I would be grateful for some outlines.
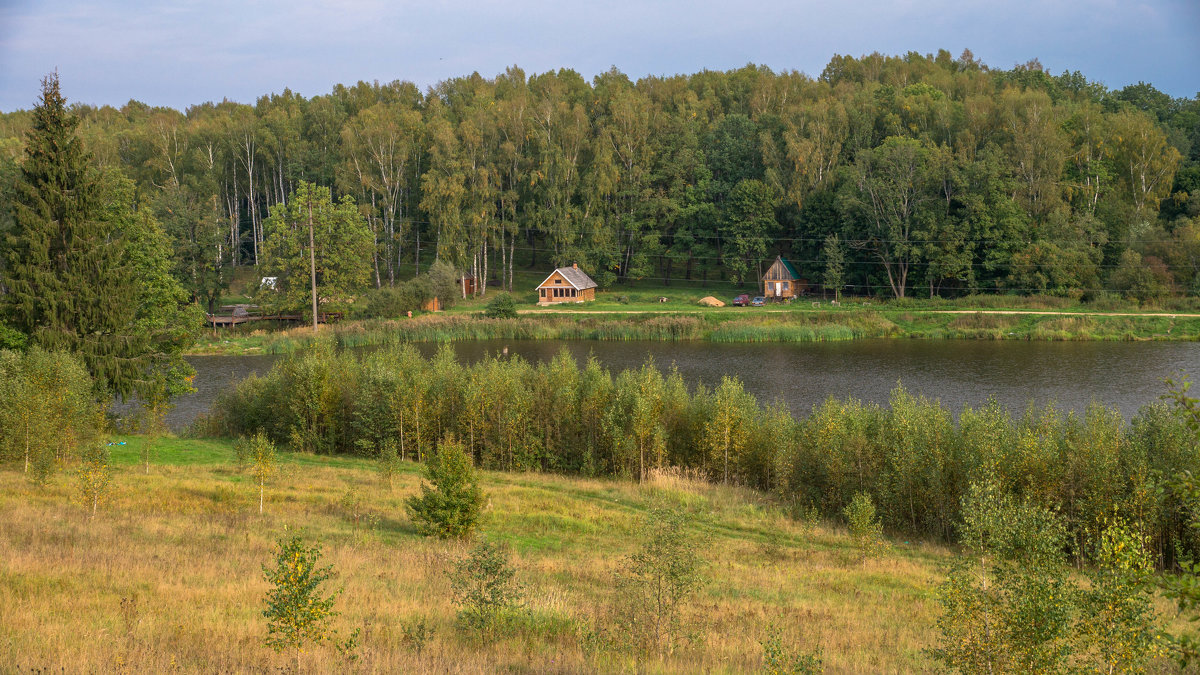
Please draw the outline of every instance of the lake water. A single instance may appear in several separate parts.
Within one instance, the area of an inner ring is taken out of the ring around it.
[[[531,361],[546,361],[564,348],[582,363],[591,354],[613,371],[639,367],[650,357],[663,370],[675,365],[688,383],[702,382],[713,388],[724,375],[737,375],[762,402],[782,399],[795,414],[804,414],[828,397],[851,397],[884,405],[898,382],[911,392],[938,399],[954,412],[966,405],[980,406],[991,396],[1014,410],[1054,402],[1065,410],[1082,411],[1092,400],[1119,409],[1127,420],[1166,391],[1163,379],[1183,372],[1195,381],[1200,374],[1200,342],[1066,342],[895,340],[882,339],[823,343],[779,344],[742,344],[588,341],[484,341],[451,343],[461,360],[471,362],[503,350]],[[280,356],[200,356],[187,358],[197,370],[196,393],[180,398],[167,420],[173,429],[182,429],[210,408],[218,393],[251,373],[265,374]],[[428,357],[439,345],[419,342],[416,347]]]

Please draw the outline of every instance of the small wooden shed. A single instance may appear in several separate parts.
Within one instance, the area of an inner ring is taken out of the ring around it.
[[[578,268],[578,264],[574,264],[570,267],[556,268],[538,287],[538,305],[545,305],[568,302],[581,302],[594,300],[596,284],[588,275]]]
[[[778,256],[762,278],[763,288],[763,296],[769,300],[784,300],[800,296],[807,292],[807,281],[801,278],[790,261]]]
[[[476,291],[476,280],[473,274],[467,272],[462,275],[459,281],[463,296],[465,297],[474,295]]]

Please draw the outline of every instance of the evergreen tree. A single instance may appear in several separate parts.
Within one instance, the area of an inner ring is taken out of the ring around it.
[[[4,315],[12,327],[26,334],[34,345],[79,354],[101,388],[125,397],[135,393],[144,394],[168,381],[174,394],[186,389],[186,379],[192,373],[179,356],[197,326],[194,315],[179,312],[177,286],[166,270],[156,268],[157,255],[167,248],[158,225],[148,213],[139,214],[132,201],[132,184],[117,175],[100,175],[75,133],[79,120],[68,111],[55,73],[44,79],[42,100],[33,110],[33,124],[27,135],[25,160],[15,182],[14,225],[5,242]]]

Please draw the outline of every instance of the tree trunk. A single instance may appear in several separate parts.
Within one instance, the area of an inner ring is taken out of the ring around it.
[[[315,268],[315,246],[311,196],[310,197],[308,207],[308,226],[310,242],[310,266],[313,320],[313,328],[314,334],[318,332],[318,303]]]

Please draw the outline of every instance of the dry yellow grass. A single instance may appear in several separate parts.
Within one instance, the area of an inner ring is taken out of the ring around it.
[[[284,474],[268,487],[266,515],[258,516],[256,489],[221,459],[227,448],[216,442],[190,453],[188,441],[176,441],[148,477],[133,469],[137,438],[117,455],[117,494],[93,522],[70,499],[70,481],[62,475],[47,489],[31,488],[16,470],[0,470],[0,651],[6,656],[0,670],[88,672],[254,672],[294,669],[294,659],[263,647],[263,564],[271,562],[276,539],[297,529],[324,546],[324,561],[334,565],[343,591],[337,602],[339,631],[362,628],[358,663],[347,663],[330,647],[313,648],[299,659],[304,672],[743,672],[758,669],[768,625],[781,627],[787,644],[823,650],[827,673],[927,671],[933,666],[920,651],[934,640],[937,603],[932,596],[947,552],[933,546],[898,544],[886,558],[859,566],[843,533],[820,525],[811,530],[791,521],[757,492],[708,485],[694,476],[663,474],[644,485],[527,474],[484,474],[489,500],[482,534],[511,544],[530,612],[496,643],[484,644],[456,627],[445,570],[465,546],[418,537],[404,513],[401,501],[420,484],[414,466],[397,479],[393,491],[383,489],[367,461],[335,458],[288,457]],[[582,639],[589,631],[608,632],[623,617],[612,592],[614,571],[636,544],[632,535],[639,517],[654,500],[667,500],[690,511],[711,542],[704,552],[708,582],[687,607],[689,640],[667,658],[647,657]],[[351,486],[362,494],[378,523],[356,530],[337,504]],[[421,617],[433,625],[433,636],[421,652],[404,639],[404,626]]]

